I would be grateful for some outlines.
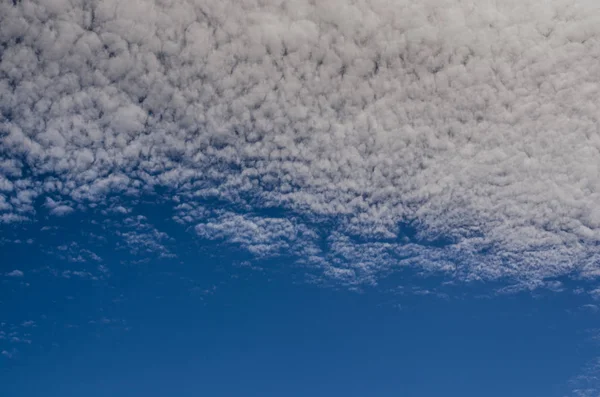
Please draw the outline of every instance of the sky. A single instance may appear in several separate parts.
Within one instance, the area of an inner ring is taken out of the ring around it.
[[[0,0],[0,390],[3,396],[332,396],[458,396],[599,397],[600,385],[600,2],[589,0],[133,0]]]

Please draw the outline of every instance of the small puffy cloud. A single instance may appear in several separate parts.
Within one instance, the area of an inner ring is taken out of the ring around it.
[[[7,273],[6,272],[6,276],[11,277],[22,277],[24,276],[24,272],[20,270],[16,269],[11,271]]]
[[[73,208],[70,207],[66,205],[59,205],[51,210],[51,214],[53,215],[62,216],[66,215],[74,211]]]
[[[51,214],[57,216],[63,216],[71,213],[75,210],[74,209],[68,205],[56,201],[51,198],[47,197],[46,200],[45,206],[49,209]]]

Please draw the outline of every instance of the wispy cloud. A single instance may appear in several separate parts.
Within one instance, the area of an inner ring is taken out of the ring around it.
[[[18,352],[16,349],[13,349],[9,351],[7,350],[2,350],[0,354],[4,357],[10,359],[14,358]]]
[[[584,369],[581,375],[578,376],[571,380],[573,387],[572,393],[573,397],[596,397],[600,395],[600,358],[589,363]]]
[[[176,256],[169,248],[169,244],[174,240],[164,232],[160,231],[155,227],[149,223],[146,217],[141,214],[136,216],[129,216],[124,219],[122,223],[118,223],[118,228],[115,233],[121,238],[131,253],[135,255],[144,254],[150,254],[157,255],[161,257],[171,258]]]

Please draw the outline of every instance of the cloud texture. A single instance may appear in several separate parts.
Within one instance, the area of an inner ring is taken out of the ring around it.
[[[0,4],[0,222],[14,222],[34,217],[35,201],[45,196],[46,207],[57,216],[93,206],[114,194],[140,195],[159,186],[167,187],[178,205],[176,220],[193,225],[201,238],[225,238],[261,256],[292,248],[301,260],[322,268],[325,274],[347,282],[374,282],[379,275],[403,264],[449,272],[465,279],[511,278],[531,282],[564,275],[594,277],[600,274],[600,109],[600,4],[587,0],[520,0],[490,1],[442,0],[398,1],[156,0],[119,1],[105,0],[24,0]],[[294,218],[205,210],[199,202],[209,199],[251,208],[279,207],[296,214]]]

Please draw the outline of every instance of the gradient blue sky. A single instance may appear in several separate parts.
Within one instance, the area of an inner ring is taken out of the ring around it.
[[[0,396],[198,396],[455,396],[600,397],[600,83],[600,3],[595,0],[326,0],[133,0],[0,0]]]
[[[0,347],[12,356],[2,356],[0,376],[4,396],[56,396],[161,396],[165,394],[227,396],[331,395],[434,396],[445,394],[468,396],[568,396],[580,376],[600,353],[595,341],[599,314],[586,295],[573,293],[568,282],[563,292],[544,291],[496,294],[498,286],[482,283],[458,285],[440,277],[418,275],[408,268],[358,292],[312,283],[289,258],[249,261],[248,255],[233,244],[201,240],[192,232],[184,233],[163,204],[145,204],[133,208],[150,215],[154,226],[174,237],[168,248],[177,257],[157,258],[155,254],[131,253],[108,226],[134,215],[102,217],[87,213],[4,227],[3,262],[3,270],[21,269],[23,277],[3,277],[0,297],[2,318]],[[91,252],[103,259],[87,259]]]

